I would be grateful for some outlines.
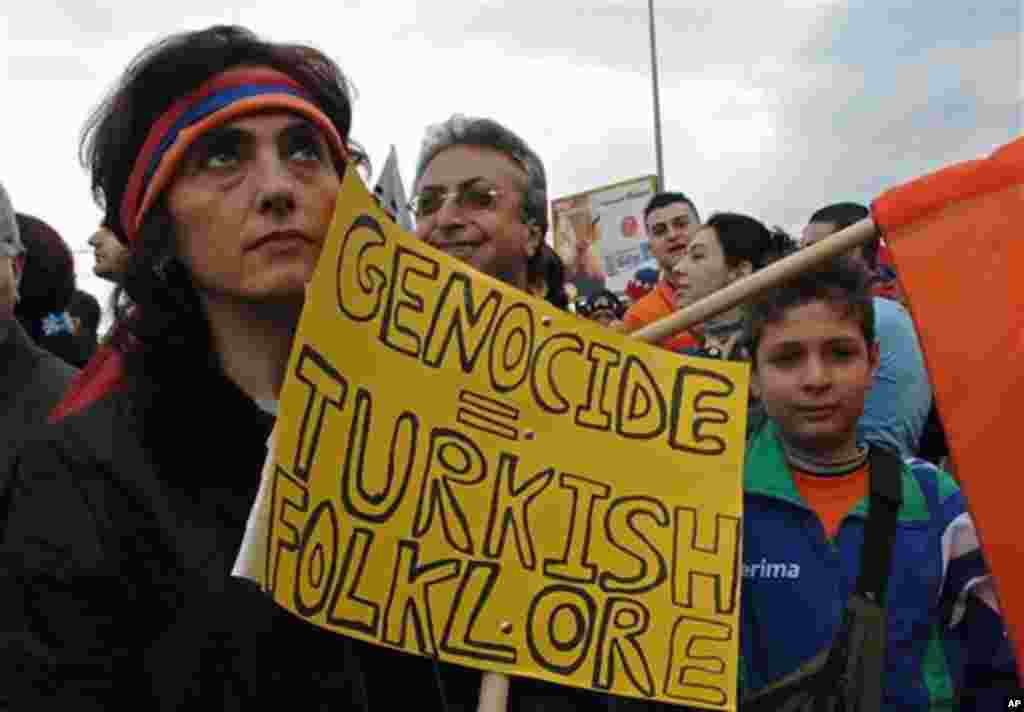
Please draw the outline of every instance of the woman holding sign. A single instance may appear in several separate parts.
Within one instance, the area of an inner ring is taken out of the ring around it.
[[[84,152],[94,190],[131,251],[121,287],[130,307],[120,312],[115,347],[89,366],[65,401],[64,418],[22,449],[5,500],[0,581],[5,593],[0,625],[0,678],[16,709],[239,709],[298,702],[305,709],[368,709],[369,663],[360,662],[361,645],[323,632],[285,613],[254,587],[229,575],[254,496],[272,418],[256,402],[276,398],[309,279],[324,241],[345,166],[363,158],[349,136],[353,113],[347,81],[334,62],[310,47],[265,42],[241,27],[215,27],[167,38],[137,56],[86,128]]]

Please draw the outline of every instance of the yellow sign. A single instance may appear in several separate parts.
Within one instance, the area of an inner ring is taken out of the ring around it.
[[[269,520],[264,585],[280,605],[324,629],[444,661],[611,693],[716,709],[736,708],[742,469],[749,370],[742,364],[687,358],[648,346],[568,314],[471,269],[399,230],[376,205],[355,173],[345,175],[334,221],[308,296],[283,391],[269,483]]]

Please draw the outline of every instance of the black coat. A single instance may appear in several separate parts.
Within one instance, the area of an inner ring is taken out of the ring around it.
[[[60,359],[34,344],[19,323],[12,319],[9,337],[0,344],[0,502],[3,501],[10,470],[16,451],[34,428],[45,422],[49,413],[61,398],[76,370]]]
[[[6,589],[0,614],[0,690],[9,690],[17,709],[90,711],[124,707],[151,710],[239,710],[277,704],[305,710],[441,710],[438,680],[432,661],[327,633],[283,611],[251,583],[229,576],[257,488],[271,420],[217,371],[180,385],[193,407],[175,415],[179,426],[158,449],[142,448],[130,390],[115,394],[50,428],[28,444],[17,459],[0,566],[0,585]],[[510,710],[608,710],[620,704],[612,698],[525,680],[512,683]],[[450,710],[475,710],[481,673],[444,664],[439,668]]]

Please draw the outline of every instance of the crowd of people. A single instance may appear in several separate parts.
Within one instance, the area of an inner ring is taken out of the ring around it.
[[[219,26],[167,37],[135,58],[87,124],[82,151],[105,217],[93,238],[97,273],[116,282],[114,326],[98,339],[99,305],[75,290],[72,254],[43,220],[18,213],[0,191],[0,381],[0,588],[0,698],[17,710],[242,709],[255,704],[300,704],[307,709],[401,709],[476,710],[482,673],[324,632],[282,611],[254,583],[231,574],[257,494],[292,342],[345,168],[368,160],[350,132],[354,110],[347,77],[331,59],[312,47],[269,42],[240,27]],[[913,321],[892,288],[875,295],[881,245],[877,240],[660,344],[685,355],[749,361],[751,369],[749,448],[745,464],[740,703],[754,705],[840,639],[851,657],[870,658],[864,639],[885,641],[874,658],[881,679],[838,675],[832,688],[877,710],[981,709],[1017,685],[1016,664],[966,502],[943,463],[941,430]],[[684,192],[660,191],[645,208],[645,229],[659,269],[646,295],[601,293],[576,303],[569,300],[561,260],[545,241],[549,215],[545,164],[525,140],[497,120],[454,115],[429,131],[417,163],[411,205],[418,239],[513,287],[628,335],[869,214],[864,206],[840,202],[812,214],[800,242],[740,211],[701,216]],[[508,710],[649,710],[662,705],[518,678],[511,681]],[[848,634],[861,604],[881,606],[880,622],[866,637]],[[890,563],[875,580],[860,576],[876,552]],[[889,536],[874,537],[884,504],[895,513]]]

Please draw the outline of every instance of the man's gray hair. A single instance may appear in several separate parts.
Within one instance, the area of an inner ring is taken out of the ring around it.
[[[494,120],[455,114],[445,122],[428,127],[420,149],[414,185],[418,184],[431,160],[444,149],[459,145],[470,145],[493,149],[506,155],[516,162],[527,174],[527,187],[522,200],[523,223],[537,225],[545,234],[548,226],[546,175],[541,160],[525,141],[513,132]]]
[[[0,183],[0,256],[16,257],[26,251],[21,239],[15,212],[9,196],[3,185]]]

